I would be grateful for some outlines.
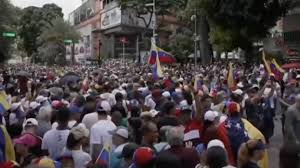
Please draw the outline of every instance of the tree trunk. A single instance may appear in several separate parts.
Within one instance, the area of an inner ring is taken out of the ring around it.
[[[206,16],[202,15],[202,17],[200,14],[198,26],[198,31],[200,35],[200,51],[202,62],[202,64],[207,65],[211,63],[212,53],[211,49],[210,51],[209,34],[209,25]]]
[[[221,60],[221,52],[217,51],[216,56],[216,60],[219,61]]]
[[[227,63],[228,61],[228,52],[226,50],[225,55],[225,59]]]
[[[71,45],[71,62],[73,66],[75,63],[75,45],[73,42]]]

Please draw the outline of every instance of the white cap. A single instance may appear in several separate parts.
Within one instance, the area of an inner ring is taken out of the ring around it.
[[[39,95],[41,96],[39,96],[36,98],[36,102],[41,103],[44,101],[45,101],[49,98]]]
[[[155,110],[151,110],[149,111],[143,112],[139,115],[142,117],[146,116],[155,117],[159,112]]]
[[[17,109],[21,106],[21,102],[17,102],[19,103],[13,103],[11,106],[11,110],[13,111]]]
[[[110,112],[111,111],[111,107],[108,101],[103,101],[101,102],[101,106],[106,112]]]
[[[128,139],[129,135],[128,130],[124,127],[117,127],[117,129],[113,131],[109,131],[109,133],[112,135],[118,135],[126,139]]]
[[[171,97],[171,95],[169,91],[165,91],[165,93],[164,91],[162,95],[167,98]]]
[[[296,79],[299,79],[300,78],[300,74],[296,76]]]
[[[238,88],[243,88],[244,86],[242,82],[239,82],[237,85]]]
[[[240,89],[236,89],[237,90],[231,92],[234,94],[241,95],[243,94],[243,91]]]
[[[214,111],[207,111],[204,116],[204,120],[209,121],[215,121],[215,120],[218,116],[218,112]]]
[[[217,139],[213,139],[215,140],[212,140],[208,143],[207,148],[208,149],[212,147],[223,147],[221,148],[225,149],[225,146],[223,142]]]
[[[30,107],[31,109],[35,109],[41,105],[35,101],[34,101],[30,103]]]
[[[38,121],[36,119],[32,118],[29,118],[26,120],[25,121],[23,124],[23,128],[26,126],[30,126],[28,125],[33,126],[38,126]]]

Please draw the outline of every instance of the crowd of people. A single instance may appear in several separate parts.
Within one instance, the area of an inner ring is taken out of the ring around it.
[[[196,68],[192,65],[179,65],[167,66],[163,68],[164,77],[154,78],[150,67],[112,60],[99,67],[83,66],[50,67],[34,65],[4,65],[0,67],[0,167],[7,168],[27,167],[48,168],[90,168],[94,167],[107,168],[227,168],[235,167],[242,168],[269,168],[268,145],[274,133],[274,120],[281,116],[282,126],[282,133],[285,138],[280,151],[280,168],[300,167],[300,77],[295,70],[288,70],[280,81],[273,74],[268,74],[263,65],[257,66],[248,66],[236,63],[233,69],[234,87],[229,86],[228,75],[229,71],[226,63],[216,63]]]

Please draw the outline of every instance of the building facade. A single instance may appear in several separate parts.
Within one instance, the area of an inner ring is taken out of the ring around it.
[[[129,59],[138,60],[146,60],[142,58],[149,54],[149,51],[151,46],[150,41],[150,37],[152,36],[153,24],[153,17],[149,14],[142,15],[143,19],[137,17],[135,11],[130,9],[122,9],[116,0],[83,0],[83,4],[69,15],[69,22],[81,33],[83,38],[75,46],[75,57],[77,61],[81,61],[85,59],[97,60],[107,58],[120,58],[124,57]],[[171,16],[157,17],[158,26],[167,26],[168,32],[164,29],[158,30],[157,33],[159,37],[159,44],[163,45],[168,43],[169,38],[176,30],[179,26],[176,18]],[[145,20],[152,23],[147,27],[144,21]],[[70,46],[67,51],[70,53]],[[125,38],[125,43],[123,44]]]

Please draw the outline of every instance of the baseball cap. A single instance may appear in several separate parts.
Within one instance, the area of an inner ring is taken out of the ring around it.
[[[21,105],[21,102],[17,102],[19,103],[13,103],[11,106],[11,110],[14,111],[18,109]]]
[[[18,138],[14,140],[14,143],[17,144],[21,144],[26,145],[30,147],[33,147],[41,144],[42,142],[41,138],[38,137],[34,135],[29,133],[26,133],[24,134]]]
[[[97,109],[96,107],[97,112],[106,112],[107,113],[111,111],[111,107],[108,101],[102,101],[98,103],[97,104]]]
[[[121,158],[132,158],[134,154],[134,153],[139,146],[137,144],[133,143],[128,143],[130,144],[125,145],[122,151],[120,156],[118,157]]]
[[[140,117],[143,117],[148,116],[153,118],[156,117],[159,112],[153,109],[152,110],[144,112],[143,111],[140,115]]]
[[[215,120],[218,116],[218,112],[214,111],[207,111],[204,116],[204,120],[209,121],[215,121]]]
[[[147,147],[141,147],[135,150],[137,151],[134,152],[133,159],[134,163],[137,167],[141,167],[146,165],[150,163],[154,158],[155,157],[154,152],[151,148]]]
[[[234,102],[230,102],[228,105],[228,112],[231,114],[235,113],[239,113],[240,111],[240,105],[238,103]]]
[[[40,95],[40,97],[39,95],[36,99],[36,102],[41,103],[47,100],[48,98]]]
[[[39,107],[40,105],[38,102],[34,101],[32,102],[31,102],[29,106],[30,106],[31,109],[35,109]]]
[[[242,95],[243,93],[244,92],[240,89],[235,89],[237,90],[232,91],[232,93],[238,95]]]
[[[127,129],[124,127],[116,127],[118,128],[113,131],[109,131],[109,133],[112,135],[118,135],[126,139],[128,139],[129,135],[127,134],[129,134]]]
[[[165,91],[165,93],[164,91],[162,95],[167,98],[171,97],[171,95],[169,91]]]
[[[38,126],[38,121],[34,118],[28,118],[23,124],[23,128],[26,126]]]
[[[223,142],[217,139],[213,139],[215,140],[212,140],[208,143],[207,148],[208,149],[212,147],[223,147],[221,148],[225,149],[225,146]]]

